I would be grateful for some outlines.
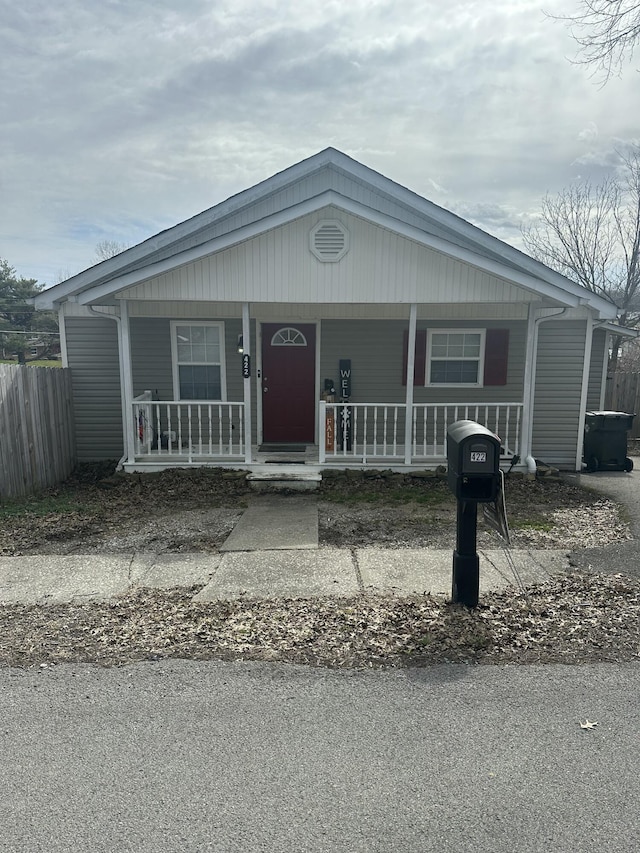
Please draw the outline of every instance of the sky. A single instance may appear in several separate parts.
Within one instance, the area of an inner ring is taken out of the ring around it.
[[[587,67],[573,63],[577,49],[565,24],[544,14],[569,14],[578,8],[578,0],[389,0],[29,0],[0,0],[0,255],[23,276],[50,286],[97,263],[96,248],[101,241],[135,244],[202,211],[330,145],[520,249],[521,228],[539,213],[543,197],[586,177],[596,180],[615,170],[619,151],[640,141],[639,60],[604,85]]]

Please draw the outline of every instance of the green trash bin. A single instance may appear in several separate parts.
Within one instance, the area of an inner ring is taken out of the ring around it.
[[[612,411],[595,411],[586,413],[585,419],[584,446],[583,454],[587,471],[608,470],[617,470],[630,472],[633,468],[633,462],[627,455],[627,433],[632,427],[635,414]]]

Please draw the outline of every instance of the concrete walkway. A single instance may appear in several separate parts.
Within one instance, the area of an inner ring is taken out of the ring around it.
[[[288,497],[276,495],[262,498],[259,504],[254,504],[246,510],[227,539],[221,547],[221,551],[299,550],[318,549],[318,523],[317,500],[312,497],[304,496]]]
[[[334,596],[354,596],[362,594],[388,594],[403,595],[428,593],[449,597],[451,593],[452,550],[363,548],[362,549],[306,548],[181,555],[153,554],[110,555],[32,556],[0,558],[0,604],[55,604],[109,599],[140,587],[165,589],[178,586],[199,586],[203,588],[194,596],[196,601],[251,598]],[[512,556],[524,585],[546,580],[569,567],[566,551],[513,551]],[[480,552],[480,591],[499,590],[516,584],[503,550]]]
[[[56,556],[0,557],[0,603],[51,604],[109,599],[136,588],[201,587],[193,596],[196,601],[254,598],[332,596],[355,596],[365,594],[409,595],[429,593],[450,598],[453,548],[445,550],[319,547],[316,496],[309,495],[290,497],[276,495],[248,508],[218,553],[166,554],[145,553]],[[569,554],[567,550],[519,550],[510,552],[520,580],[515,578],[504,549],[480,551],[480,592],[502,590],[508,587],[543,582],[573,566],[634,573],[630,563],[638,565],[638,540],[617,546],[620,559],[613,559],[615,548],[603,548]],[[583,483],[626,502],[636,533],[640,532],[639,472],[583,477]]]

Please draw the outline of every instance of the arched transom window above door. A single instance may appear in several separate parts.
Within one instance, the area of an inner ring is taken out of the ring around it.
[[[283,327],[274,334],[271,341],[271,346],[296,346],[303,347],[307,346],[307,341],[305,336],[299,330],[292,327]]]

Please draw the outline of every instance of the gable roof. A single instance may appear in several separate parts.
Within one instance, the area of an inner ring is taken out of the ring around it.
[[[587,304],[605,318],[616,318],[616,308],[612,303],[580,286],[516,249],[335,149],[327,148],[248,189],[39,294],[35,299],[36,308],[49,308],[70,299],[88,303],[109,300],[122,289],[200,257],[215,252],[329,204],[372,220],[444,253],[505,278],[528,289],[570,305]]]

